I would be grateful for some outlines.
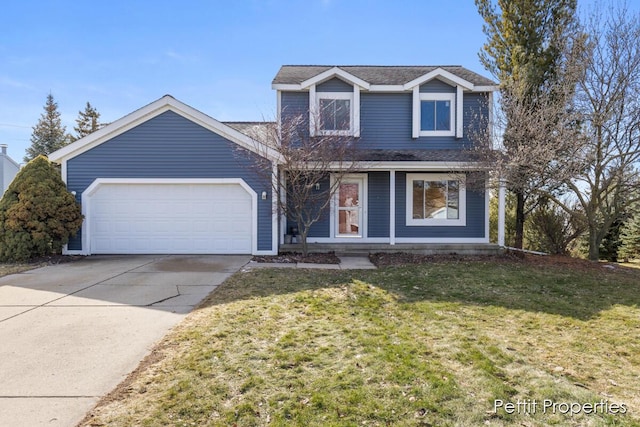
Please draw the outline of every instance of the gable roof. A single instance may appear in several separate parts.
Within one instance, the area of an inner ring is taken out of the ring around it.
[[[205,114],[179,101],[170,95],[166,95],[161,98],[129,114],[90,134],[48,155],[48,159],[54,162],[61,163],[87,151],[167,111],[171,111],[223,137],[250,151],[273,160],[277,158],[277,153],[244,133]]]
[[[369,85],[382,86],[403,86],[417,82],[422,83],[422,77],[427,79],[452,76],[456,79],[466,82],[475,87],[481,87],[487,90],[493,90],[498,85],[494,81],[461,66],[454,65],[444,66],[343,66],[321,65],[283,65],[271,83],[275,89],[281,85],[300,85],[304,87],[305,83],[314,82],[314,77],[327,77],[338,76],[364,87],[366,86],[352,80],[356,79]]]

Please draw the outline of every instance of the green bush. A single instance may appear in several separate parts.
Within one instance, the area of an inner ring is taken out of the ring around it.
[[[0,261],[23,261],[36,257],[60,253],[64,245],[68,243],[69,238],[75,235],[81,226],[83,217],[79,205],[72,194],[68,192],[57,168],[43,156],[38,156],[23,167],[11,184],[0,201]]]

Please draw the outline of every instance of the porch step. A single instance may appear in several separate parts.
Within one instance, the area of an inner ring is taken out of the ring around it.
[[[371,253],[383,253],[406,252],[426,255],[445,254],[472,255],[496,255],[502,253],[503,249],[496,244],[397,244],[393,245],[381,243],[308,243],[308,251],[312,253],[327,252],[335,252],[337,256],[366,256]],[[279,246],[280,252],[299,252],[303,249],[301,244],[283,244]]]

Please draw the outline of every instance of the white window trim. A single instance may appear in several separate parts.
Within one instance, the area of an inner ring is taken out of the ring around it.
[[[466,226],[466,178],[464,174],[444,174],[424,173],[406,174],[406,226]],[[454,219],[429,218],[427,219],[414,219],[412,214],[413,210],[413,180],[436,181],[456,180],[460,182],[459,191],[459,219]]]
[[[360,86],[354,85],[352,92],[318,92],[315,85],[309,86],[310,124],[310,132],[311,136],[328,136],[332,135],[351,136],[360,137]],[[320,129],[319,117],[320,113],[320,99],[325,99],[350,100],[350,121],[348,130],[324,130]]]
[[[321,123],[318,123],[318,127],[317,131],[318,135],[352,135],[354,130],[354,97],[352,92],[316,92],[316,110],[318,115],[317,119],[319,122],[321,113],[320,104],[322,99],[337,100],[349,100],[350,107],[349,110],[349,129],[345,130],[325,130],[321,129]]]
[[[451,93],[420,93],[418,99],[418,120],[419,136],[454,136],[455,132],[456,116],[455,118],[456,109],[455,94]],[[421,129],[421,106],[422,101],[450,101],[450,129],[445,131],[439,130],[426,131]]]

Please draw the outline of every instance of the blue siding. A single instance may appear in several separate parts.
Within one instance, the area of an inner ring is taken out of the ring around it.
[[[281,114],[283,121],[290,117],[294,117],[300,115],[309,115],[309,96],[308,92],[281,92]]]
[[[310,228],[309,232],[308,237],[330,237],[330,206],[328,206],[323,213],[320,218],[318,222],[314,223]],[[297,225],[296,221],[291,219],[287,219],[287,224],[286,233],[289,233],[291,227],[295,227]],[[328,177],[320,182],[321,188],[329,188],[330,182]]]
[[[389,225],[390,211],[389,213],[390,203],[390,198],[389,185],[390,181],[388,172],[368,172],[368,237],[375,238],[388,238],[390,234]]]
[[[419,91],[422,93],[456,93],[456,88],[448,84],[436,79],[431,80],[420,86]]]
[[[443,238],[485,238],[485,190],[477,190],[478,184],[475,189],[467,188],[466,195],[466,226],[406,226],[406,173],[399,171],[396,175],[396,237]]]
[[[458,139],[454,136],[448,137],[421,137],[417,139],[412,138],[412,93],[395,93],[391,94],[379,93],[361,93],[361,137],[358,148],[365,149],[420,150],[439,149],[462,149],[471,145],[472,136],[468,130],[467,123],[463,138]],[[488,117],[486,95],[465,93],[463,99],[463,115],[468,122],[475,122],[478,117]]]
[[[68,161],[67,170],[67,183],[69,191],[76,191],[78,200],[84,190],[97,178],[243,178],[258,194],[271,188],[254,170],[257,156],[222,137],[192,122],[169,110],[120,135]],[[271,200],[262,200],[258,196],[258,250],[272,250]],[[81,250],[81,233],[69,243],[69,250]]]
[[[317,84],[316,91],[319,92],[353,92],[353,85],[345,82],[337,78],[333,78],[318,85]]]

